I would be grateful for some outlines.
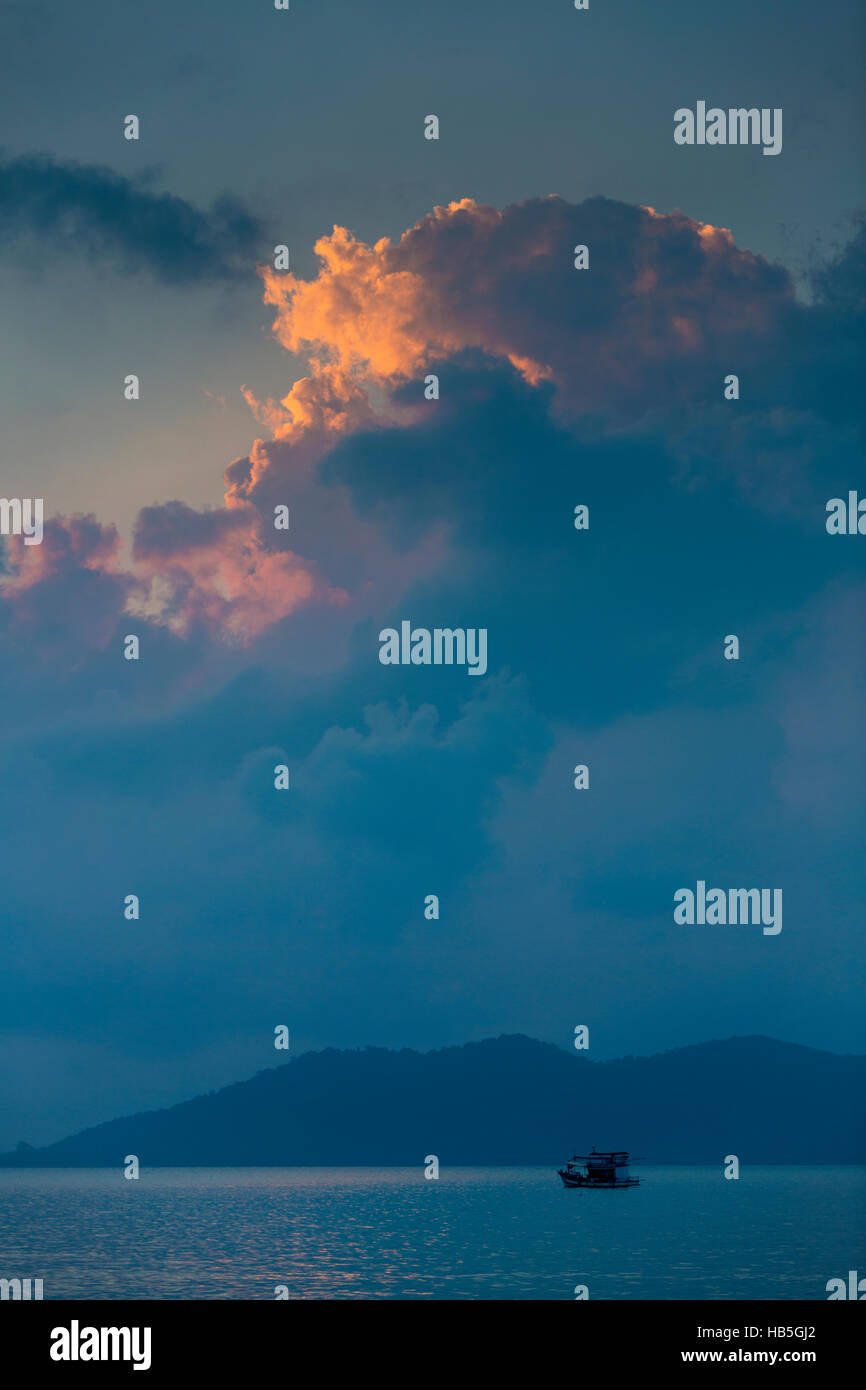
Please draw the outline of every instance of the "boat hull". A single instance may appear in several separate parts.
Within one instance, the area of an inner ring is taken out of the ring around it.
[[[640,1179],[631,1177],[620,1181],[602,1181],[592,1180],[583,1175],[577,1174],[571,1174],[559,1169],[559,1175],[565,1188],[604,1189],[620,1189],[640,1185]]]

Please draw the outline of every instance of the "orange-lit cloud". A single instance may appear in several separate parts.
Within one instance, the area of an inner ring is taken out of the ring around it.
[[[470,346],[500,352],[502,344],[488,342],[482,316],[474,320],[471,311],[455,314],[433,264],[414,266],[399,263],[400,252],[407,249],[419,227],[452,226],[458,222],[478,240],[500,223],[504,214],[466,198],[433,210],[420,226],[406,232],[396,246],[386,237],[371,246],[357,240],[346,228],[337,226],[314,245],[322,266],[315,281],[308,282],[266,267],[262,271],[265,303],[277,309],[273,330],[278,341],[291,352],[310,352],[344,369],[377,382],[395,382],[421,371],[433,358],[450,356]],[[525,360],[527,373],[544,373],[543,365]]]
[[[348,596],[317,578],[312,565],[290,550],[270,545],[261,517],[252,507],[197,511],[178,502],[143,509],[136,523],[133,552],[137,575],[148,582],[147,596],[138,595],[141,611],[159,616],[174,630],[182,633],[194,626],[244,642],[312,600],[340,605]]]
[[[274,310],[273,335],[288,352],[306,354],[310,369],[278,400],[259,400],[248,386],[242,390],[257,420],[270,433],[226,469],[224,507],[199,512],[178,502],[144,508],[136,523],[132,570],[124,582],[127,605],[183,635],[198,627],[242,643],[311,604],[343,606],[382,576],[405,584],[412,556],[394,564],[384,537],[359,518],[346,491],[322,488],[318,468],[325,455],[354,434],[400,425],[409,428],[424,415],[423,377],[432,370],[442,377],[440,412],[449,409],[451,360],[469,351],[512,366],[531,388],[543,388],[561,422],[570,424],[589,414],[611,430],[719,396],[722,374],[770,358],[795,304],[787,272],[735,246],[730,230],[597,197],[576,207],[552,196],[497,210],[466,198],[437,208],[397,238],[366,244],[340,226],[315,244],[320,270],[311,281],[263,267],[264,303]],[[118,574],[117,538],[78,518],[58,526],[23,557],[11,590],[19,594],[67,566]],[[273,528],[274,507],[302,507],[302,543]],[[355,586],[328,577],[332,565],[358,574]],[[574,269],[574,247],[589,247],[590,269]]]
[[[665,214],[597,198],[575,207],[554,196],[498,210],[465,199],[437,208],[399,238],[366,245],[341,226],[315,243],[321,270],[312,282],[263,267],[264,301],[276,309],[273,332],[287,350],[314,354],[314,380],[338,368],[342,387],[360,380],[395,385],[423,374],[435,362],[473,347],[511,362],[531,384],[553,380],[567,409],[596,410],[620,395],[627,376],[633,378],[629,395],[639,398],[661,362],[688,361],[711,343],[769,329],[793,295],[787,274],[735,246],[730,232],[675,213]],[[573,247],[589,246],[590,270],[574,270]]]

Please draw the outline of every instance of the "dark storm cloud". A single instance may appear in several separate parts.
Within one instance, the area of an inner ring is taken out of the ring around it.
[[[102,166],[81,164],[40,154],[0,159],[0,248],[11,248],[18,242],[38,238],[128,272],[145,272],[173,286],[216,280],[228,280],[251,272],[261,250],[262,224],[235,198],[227,195],[217,198],[209,210],[203,210],[174,195],[151,191],[146,178],[130,179]]]
[[[835,311],[845,323],[857,323],[862,331],[866,322],[866,213],[860,213],[854,220],[854,230],[847,242],[830,258],[814,270],[810,281],[820,303]]]

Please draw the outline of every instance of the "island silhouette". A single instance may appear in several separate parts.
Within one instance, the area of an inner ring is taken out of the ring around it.
[[[595,1145],[627,1148],[645,1155],[648,1163],[721,1163],[732,1153],[743,1163],[849,1164],[866,1162],[866,1116],[857,1101],[866,1088],[866,1056],[837,1054],[761,1036],[737,1037],[674,1049],[650,1056],[602,1061],[521,1035],[504,1036],[426,1052],[377,1048],[308,1052],[238,1083],[173,1106],[113,1119],[38,1149],[24,1144],[0,1157],[2,1167],[120,1167],[126,1155],[136,1154],[143,1168],[185,1166],[422,1165],[427,1154],[437,1154],[441,1165],[559,1165],[564,1154]]]

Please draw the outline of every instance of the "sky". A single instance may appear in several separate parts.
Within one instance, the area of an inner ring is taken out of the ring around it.
[[[849,0],[724,5],[439,4],[209,3],[82,4],[0,4],[0,403],[4,420],[0,496],[45,498],[43,543],[5,538],[0,588],[1,830],[0,1147],[51,1141],[78,1127],[231,1083],[275,1062],[274,1027],[288,1025],[294,1052],[331,1046],[437,1047],[517,1031],[569,1047],[577,1024],[590,1028],[590,1057],[646,1054],[715,1037],[760,1033],[837,1051],[863,1051],[864,537],[827,535],[826,501],[866,487],[862,464],[863,270],[862,14]],[[675,145],[673,111],[697,103],[783,109],[783,152]],[[783,931],[674,923],[673,892],[696,884],[784,890]],[[407,619],[415,626],[487,629],[488,670],[380,664],[378,633]],[[273,269],[275,245],[289,246],[290,271]],[[122,138],[127,114],[140,117],[140,140]],[[140,400],[123,399],[127,374],[140,377]],[[589,270],[574,269],[574,246],[589,246]],[[274,530],[276,506],[290,508],[290,530]],[[574,789],[575,765],[589,766],[590,788]],[[728,634],[740,637],[739,661],[722,655]],[[123,659],[127,635],[139,636],[140,659]],[[140,897],[140,919],[124,918],[126,895]],[[275,790],[274,767],[286,764],[291,788]],[[439,116],[439,140],[423,138],[428,114]]]

